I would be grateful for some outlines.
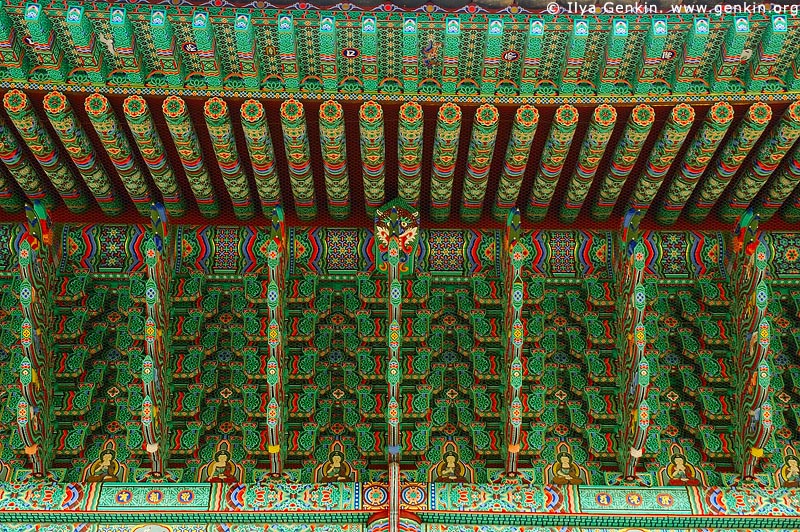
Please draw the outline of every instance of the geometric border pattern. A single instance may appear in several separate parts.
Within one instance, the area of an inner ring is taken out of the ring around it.
[[[239,274],[259,271],[262,248],[267,237],[266,227],[202,226],[176,226],[174,273]],[[66,224],[61,229],[61,268],[61,272],[124,273],[143,270],[144,266],[143,245],[147,230],[145,225]],[[617,249],[613,232],[572,230],[564,231],[535,230],[522,235],[532,252],[528,262],[531,273],[551,277],[582,279],[588,276],[608,279],[612,277],[613,254]],[[375,270],[372,230],[317,227],[289,227],[289,275],[306,271],[319,274],[351,274]],[[423,229],[420,233],[415,269],[438,275],[469,277],[478,273],[499,277],[501,232],[496,230],[452,229]],[[671,231],[647,231],[643,234],[648,253],[645,275],[664,279],[725,278],[726,239],[721,232]],[[781,279],[800,278],[800,261],[792,262],[792,249],[800,249],[800,233],[766,233],[769,254],[778,261],[772,268],[772,274]],[[15,270],[16,264],[13,259],[0,246],[0,271]],[[13,248],[18,246],[19,226],[14,224],[0,225],[0,236],[15,234]],[[106,247],[113,244],[115,260],[111,265]],[[348,246],[339,245],[344,237]]]
[[[676,487],[646,488],[619,486],[528,486],[501,484],[418,484],[401,485],[401,501],[415,501],[412,508],[425,522],[447,524],[514,524],[518,526],[576,526],[612,528],[634,526],[638,528],[793,528],[784,519],[800,517],[800,492],[795,489],[765,489],[743,486],[735,488],[703,487]],[[269,483],[269,487],[250,484],[155,484],[141,483],[71,484],[22,482],[0,484],[0,508],[5,522],[96,523],[114,522],[122,524],[158,522],[166,524],[213,523],[363,523],[372,513],[361,509],[365,495],[360,483],[310,484],[291,484]],[[387,489],[382,485],[370,484],[370,489]]]

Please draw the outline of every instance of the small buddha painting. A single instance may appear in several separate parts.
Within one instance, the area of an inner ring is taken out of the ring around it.
[[[242,474],[242,468],[232,460],[230,445],[229,441],[223,440],[216,446],[212,461],[200,468],[198,474],[199,482],[222,483],[237,483],[241,482]]]
[[[576,463],[570,446],[562,443],[557,448],[556,460],[546,469],[546,483],[556,485],[578,485],[587,483],[587,475],[585,470]]]
[[[441,460],[434,469],[433,481],[440,483],[469,483],[470,472],[460,459],[457,448],[454,442],[446,442],[443,447]]]
[[[779,471],[779,479],[781,487],[792,488],[800,487],[800,459],[790,448],[788,452],[784,457],[782,466]]]
[[[705,483],[705,478],[703,472],[690,463],[683,450],[678,444],[672,444],[670,451],[669,463],[664,467],[662,467],[660,474],[662,485],[679,486],[697,486]]]
[[[97,459],[89,465],[85,471],[85,482],[117,482],[124,481],[124,469],[121,467],[116,455],[116,448],[113,440],[108,440],[100,451]]]
[[[350,465],[346,460],[343,447],[342,442],[338,441],[332,444],[327,459],[321,466],[317,467],[315,474],[316,481],[320,483],[345,482],[350,482],[354,481],[352,469]]]
[[[574,462],[572,455],[567,452],[562,452],[557,455],[556,461],[551,467],[551,474],[550,483],[558,485],[578,485],[583,484],[579,468]]]
[[[676,486],[687,485],[695,486],[700,484],[696,474],[695,468],[687,462],[686,457],[682,454],[673,454],[670,458],[670,463],[667,467],[666,471],[669,478],[668,485]]]

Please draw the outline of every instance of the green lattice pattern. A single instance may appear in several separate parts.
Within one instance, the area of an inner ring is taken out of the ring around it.
[[[473,276],[453,272],[447,278],[427,270],[440,263],[424,260],[416,276],[403,281],[403,419],[401,426],[410,481],[425,482],[442,457],[443,444],[452,440],[475,482],[488,483],[503,462],[502,431],[503,282],[499,272]],[[345,458],[362,483],[378,479],[385,459],[382,391],[386,385],[380,350],[386,339],[385,301],[387,288],[380,273],[353,273],[325,278],[299,271],[286,279],[288,350],[288,473],[299,482],[314,482],[335,441],[344,441]],[[269,298],[260,274],[224,277],[182,272],[173,279],[171,288],[172,392],[169,475],[176,480],[193,483],[212,459],[221,437],[233,443],[232,457],[248,481],[256,481],[269,451],[262,444],[267,419],[265,359],[260,349],[270,340],[264,318],[257,311]],[[730,435],[733,378],[729,354],[734,336],[730,285],[719,275],[675,282],[669,276],[684,275],[690,266],[674,254],[688,249],[689,232],[657,232],[646,236],[659,253],[658,276],[645,279],[645,325],[653,389],[648,397],[652,427],[639,470],[642,481],[653,485],[668,484],[666,467],[677,452],[683,455],[703,484],[726,485],[733,481]],[[525,322],[521,397],[523,406],[522,471],[533,482],[544,482],[564,444],[593,484],[617,484],[616,449],[603,435],[619,431],[616,375],[614,371],[616,313],[612,280],[601,276],[564,282],[532,275],[526,258],[523,315]],[[140,415],[146,285],[142,274],[73,273],[67,269],[58,276],[55,305],[57,343],[55,413],[59,436],[54,465],[66,482],[77,482],[110,440],[128,481],[146,479],[149,462],[141,447]],[[767,309],[772,330],[771,359],[775,433],[757,477],[760,483],[776,486],[786,446],[795,447],[800,379],[796,355],[797,297],[792,283],[773,283]],[[14,333],[20,280],[2,276],[3,349],[19,341]],[[701,255],[713,263],[723,251],[721,234],[704,233]],[[11,431],[1,459],[23,469],[24,451]],[[569,243],[576,233],[553,231],[537,235],[551,250]],[[792,236],[769,240],[774,256],[798,251]],[[118,240],[115,231],[133,237],[131,226],[95,226],[109,244]],[[198,240],[186,236],[181,257],[190,264],[198,258]],[[14,359],[0,361],[2,384],[16,383]],[[335,238],[358,245],[366,231],[330,230]],[[64,234],[80,256],[80,225]],[[483,233],[482,254],[499,243],[498,233]],[[439,245],[450,231],[428,232],[423,236],[430,245]],[[268,232],[256,230],[255,249],[268,249]],[[213,241],[222,243],[230,228],[217,228]],[[298,232],[294,237],[301,246],[309,244],[309,233]],[[598,235],[592,253],[611,243]],[[0,415],[4,419],[15,410],[4,403]]]
[[[570,76],[560,83],[570,65],[564,60],[573,29],[572,17],[474,14],[469,16],[438,13],[408,15],[416,20],[416,34],[403,33],[403,14],[391,12],[362,13],[305,11],[280,13],[268,11],[250,13],[257,45],[252,46],[235,35],[236,13],[208,7],[211,28],[192,30],[193,13],[171,7],[128,6],[125,15],[136,39],[134,56],[140,65],[131,70],[130,56],[111,52],[110,47],[123,46],[131,40],[109,24],[109,13],[101,5],[84,7],[83,23],[70,29],[64,9],[45,8],[38,20],[23,22],[21,4],[4,6],[10,22],[19,29],[16,39],[30,31],[40,43],[48,43],[51,30],[56,39],[52,49],[42,49],[39,56],[47,68],[20,67],[19,54],[7,56],[0,64],[15,83],[30,81],[126,85],[144,82],[147,86],[202,90],[221,83],[224,88],[239,90],[300,90],[331,93],[367,90],[392,95],[403,85],[408,94],[456,94],[476,99],[481,92],[507,96],[576,94],[589,97],[596,95],[631,96],[631,83],[635,89],[643,56],[656,62],[647,67],[646,79],[670,80],[677,68],[684,67],[682,50],[692,32],[694,18],[686,15],[658,15],[666,21],[667,35],[648,40],[653,18],[650,14],[628,21],[627,37],[610,38],[614,17],[596,18],[573,59],[580,64],[578,86]],[[736,17],[709,17],[707,44],[691,65],[694,82],[682,82],[671,88],[665,83],[643,82],[640,90],[660,94],[708,94],[709,89],[740,94],[747,90],[774,93],[797,84],[792,70],[797,20],[789,16],[787,38],[774,38],[765,30],[772,22],[766,15],[754,14],[745,32],[731,32]],[[448,86],[443,66],[448,20],[456,17],[460,26],[454,58],[459,80],[456,87]],[[372,45],[363,37],[362,24],[367,16],[375,20],[377,78],[366,84],[360,80],[365,55],[371,56]],[[484,63],[489,36],[486,30],[492,17],[502,22],[499,61],[492,56],[490,69]],[[728,55],[751,49],[752,57],[743,61],[722,63],[722,42]],[[750,79],[751,68],[769,68],[781,79]],[[531,38],[530,23],[538,19],[543,23],[541,35]],[[252,49],[259,73],[253,77],[246,56]],[[154,26],[151,18],[157,12],[167,17],[167,24]],[[321,24],[334,28],[327,40]],[[531,84],[531,76],[554,83]],[[612,69],[607,69],[606,54],[616,62]],[[599,74],[613,70],[610,76],[598,83]],[[527,67],[523,58],[527,54],[536,60]],[[766,54],[762,59],[756,51],[761,46]],[[404,65],[403,56],[416,65]],[[277,31],[286,19],[289,25]]]

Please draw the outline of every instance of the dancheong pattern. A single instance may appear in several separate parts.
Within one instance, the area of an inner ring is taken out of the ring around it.
[[[596,12],[597,6],[582,5],[583,16],[567,5],[562,13],[534,13],[531,5],[459,8],[443,5],[398,12],[390,3],[365,12],[364,0],[327,12],[312,5],[276,11],[267,3],[255,10],[152,4],[64,6],[14,2],[0,6],[0,78],[8,89],[3,102],[9,118],[0,156],[10,173],[0,177],[0,208],[18,214],[24,202],[38,200],[51,209],[64,205],[74,214],[97,210],[109,217],[123,216],[131,204],[145,217],[151,201],[162,202],[171,217],[250,220],[267,218],[281,200],[289,220],[326,224],[331,219],[366,228],[375,209],[396,195],[420,209],[423,221],[444,224],[488,223],[498,229],[512,207],[519,206],[528,222],[542,222],[553,216],[576,228],[591,218],[600,223],[622,216],[629,206],[645,211],[658,227],[709,220],[715,229],[726,227],[752,205],[770,229],[796,220],[800,211],[793,147],[800,131],[796,100],[800,79],[796,47],[798,20],[791,10],[710,16],[686,14],[656,2],[635,19],[626,13]]]
[[[596,96],[626,97],[636,94],[698,96],[714,93],[777,93],[798,88],[800,76],[794,60],[796,14],[758,9],[722,16],[675,14],[652,15],[658,3],[646,4],[644,17],[627,17],[634,12],[611,13],[593,5],[581,5],[586,11],[583,18],[567,7],[565,17],[552,13],[526,13],[517,6],[491,16],[475,7],[450,16],[437,9],[399,14],[383,5],[375,11],[358,11],[361,1],[330,14],[310,4],[278,12],[266,2],[255,11],[238,11],[213,6],[195,9],[141,2],[120,6],[90,5],[66,9],[60,4],[31,6],[16,0],[3,5],[1,37],[6,44],[2,65],[8,78],[18,83],[48,83],[100,84],[106,82],[125,87],[216,89],[246,92],[296,90],[333,93],[341,89],[395,95],[401,90],[407,94],[509,97]],[[26,46],[36,46],[37,55],[26,54]]]
[[[781,530],[800,513],[800,235],[794,225],[800,218],[800,19],[790,5],[754,5],[744,12],[710,4],[704,14],[661,0],[611,9],[590,3],[495,0],[360,0],[336,4],[186,0],[115,3],[60,3],[11,0],[0,5],[0,367],[0,529],[99,532],[301,531],[424,532],[547,530]]]
[[[415,469],[401,469],[402,490],[419,483],[422,491],[403,499],[417,511],[447,511],[465,502],[491,512],[528,511],[546,513],[565,508],[601,515],[652,506],[650,514],[689,515],[729,511],[725,492],[744,474],[759,479],[753,496],[776,500],[759,489],[790,490],[793,485],[795,375],[793,290],[800,239],[793,233],[761,233],[744,224],[729,239],[720,233],[639,231],[635,218],[618,233],[523,230],[511,220],[507,235],[469,230],[414,230],[420,243],[400,275],[398,290],[406,313],[399,313],[403,379],[399,444]],[[19,417],[8,427],[2,462],[5,482],[22,483],[5,494],[38,489],[37,468],[53,478],[53,509],[127,508],[134,513],[193,507],[231,509],[243,504],[260,509],[315,512],[324,507],[353,511],[381,506],[382,472],[369,466],[384,460],[381,449],[388,444],[382,424],[381,357],[375,354],[390,331],[379,310],[386,293],[379,256],[384,230],[316,228],[285,228],[278,213],[272,227],[177,226],[85,225],[50,226],[39,206],[31,216],[41,229],[5,225],[9,258],[19,252],[19,266],[6,259],[2,367],[10,411],[37,399],[24,376],[10,369],[29,360],[38,380],[53,390],[47,409],[27,410],[55,428],[49,438],[26,430],[33,424]],[[618,431],[616,382],[611,368],[620,330],[640,326],[649,368],[645,393],[649,429],[642,438],[642,451],[628,478],[615,471],[623,443],[600,436]],[[521,324],[518,396],[522,422],[514,474],[552,490],[532,491],[524,483],[486,484],[503,473],[503,398],[494,390],[501,381],[502,319],[505,255],[519,269]],[[735,321],[753,322],[776,375],[757,408],[770,413],[767,438],[743,444],[753,421],[736,417],[738,399],[727,390],[737,363],[723,354],[736,346]],[[256,313],[258,302],[269,307],[277,281],[283,283],[284,378],[283,438],[269,445],[271,358],[259,355],[259,345],[271,345],[271,318]],[[279,483],[260,495],[258,486],[273,482],[262,466],[276,444],[284,473],[308,491],[302,504],[288,494],[293,487]],[[27,314],[16,307],[54,330],[54,344],[26,342]],[[615,281],[631,249],[632,311],[621,313],[625,299]],[[147,373],[170,363],[169,399],[158,399]],[[149,348],[149,321],[169,327],[169,343]],[[149,404],[161,404],[163,430],[148,436]],[[52,298],[35,303],[38,291],[33,283],[52,283]],[[285,252],[285,262],[274,278],[265,268]],[[755,296],[736,296],[747,287],[736,276],[746,276]],[[715,496],[700,495],[702,486],[720,486]],[[497,505],[496,496],[522,506]],[[25,268],[39,268],[31,278]]]

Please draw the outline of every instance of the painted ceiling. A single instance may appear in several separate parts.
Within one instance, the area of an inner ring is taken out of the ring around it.
[[[276,523],[313,522],[338,530],[396,530],[372,519],[403,509],[405,530],[444,530],[456,526],[563,526],[550,514],[569,513],[580,526],[669,528],[774,526],[779,515],[800,515],[800,358],[800,145],[799,19],[780,10],[716,17],[663,13],[597,14],[561,3],[557,15],[538,3],[382,3],[374,11],[362,0],[331,6],[188,2],[66,5],[7,2],[0,6],[0,487],[0,508],[21,526],[42,511],[51,519],[101,523],[106,511],[140,524],[152,513],[175,525],[196,511],[204,527],[215,518],[263,529],[266,511]],[[737,513],[752,521],[703,521]]]
[[[697,16],[668,14],[579,16],[567,14],[351,11],[245,9],[91,4],[67,7],[9,3],[0,8],[0,71],[5,89],[2,111],[3,157],[2,208],[18,213],[25,199],[43,199],[58,221],[137,221],[152,200],[163,201],[173,220],[266,223],[264,215],[279,201],[286,207],[287,219],[297,223],[371,227],[374,208],[397,196],[419,207],[426,226],[472,225],[501,228],[507,209],[518,204],[527,220],[540,226],[613,228],[629,207],[649,212],[644,224],[655,228],[702,223],[725,229],[751,204],[760,214],[765,228],[780,228],[798,219],[800,196],[792,194],[800,175],[800,157],[792,148],[800,132],[797,93],[797,18],[784,14]]]
[[[285,227],[285,236],[271,227],[206,225],[172,227],[157,252],[154,227],[133,224],[57,224],[50,247],[30,248],[29,233],[19,225],[2,225],[0,336],[1,417],[0,480],[28,479],[36,458],[56,487],[98,485],[75,496],[75,508],[121,510],[126,503],[113,500],[123,491],[139,493],[148,482],[175,482],[173,490],[207,484],[248,491],[246,508],[290,511],[292,499],[258,502],[258,489],[286,495],[285,479],[314,501],[316,485],[340,485],[325,507],[353,512],[340,519],[360,520],[385,506],[386,452],[391,452],[387,346],[398,323],[400,480],[404,487],[434,484],[444,498],[448,483],[476,483],[474,497],[540,497],[539,489],[553,490],[554,508],[502,501],[477,523],[496,523],[490,512],[565,511],[580,496],[576,488],[637,491],[643,488],[731,490],[733,499],[744,474],[769,491],[793,489],[792,458],[797,456],[800,382],[797,348],[800,337],[800,234],[779,232],[753,233],[757,238],[706,231],[627,231],[423,229],[416,232],[412,256],[401,256],[407,271],[392,282],[380,244],[386,233],[381,228]],[[52,311],[42,322],[53,334],[25,333],[35,302]],[[454,512],[455,490],[451,499],[401,503],[416,510]],[[710,511],[714,504],[681,495],[681,511]],[[637,426],[642,426],[641,455],[631,464],[629,448]],[[151,371],[161,375],[168,400],[153,395]],[[744,378],[747,359],[762,372],[757,382]],[[285,429],[276,447],[270,435],[277,416]],[[39,401],[44,393],[46,408],[20,410],[20,401]],[[392,322],[392,291],[398,290],[403,308]],[[308,501],[295,507],[307,519],[320,510]],[[49,366],[27,356],[41,351],[52,353]],[[682,475],[669,467],[676,456],[690,467]],[[137,513],[163,508],[140,501],[131,506]],[[282,383],[284,399],[273,406],[275,382]],[[42,258],[29,277],[27,256]],[[508,426],[516,414],[518,431],[515,444]],[[216,470],[220,452],[232,463]],[[511,454],[517,478],[506,476]],[[513,365],[507,358],[518,329]],[[26,363],[36,369],[33,378],[25,378]],[[767,413],[753,418],[753,403]],[[627,358],[642,344],[635,364]],[[522,290],[517,304],[509,290]],[[558,474],[564,456],[570,468]],[[274,262],[283,278],[268,271]],[[750,348],[753,331],[760,347]],[[619,416],[629,409],[641,417]],[[271,321],[276,308],[284,318]]]

